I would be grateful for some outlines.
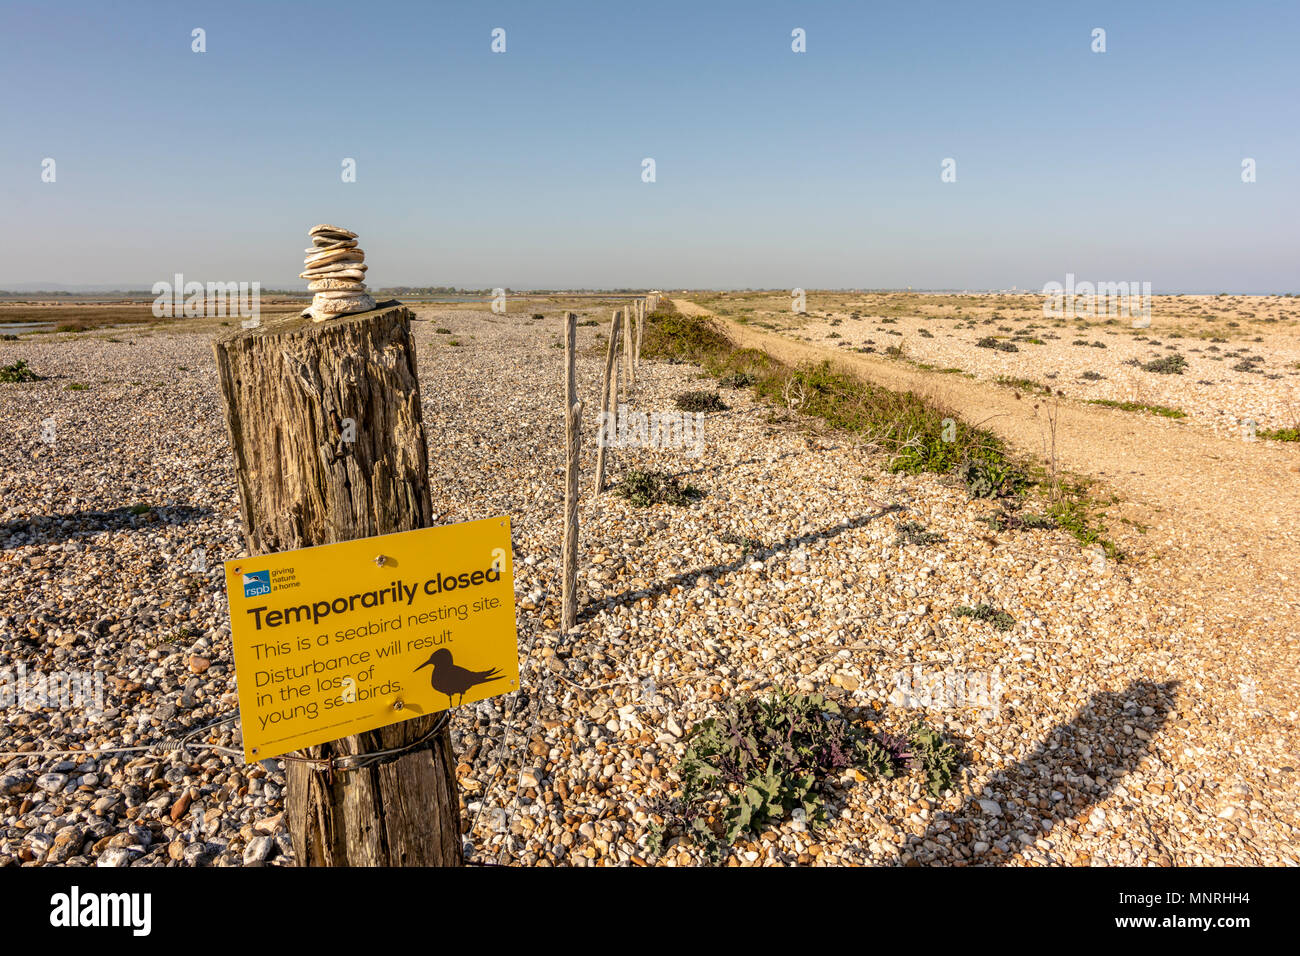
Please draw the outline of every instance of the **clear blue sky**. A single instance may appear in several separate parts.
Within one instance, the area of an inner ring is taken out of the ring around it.
[[[1300,291],[1300,2],[850,3],[689,2],[317,3],[5,3],[0,9],[0,289],[31,282],[146,286],[177,272],[201,281],[254,281],[295,288],[308,227],[329,220],[360,232],[374,285],[439,284],[473,287],[1033,287],[1065,279],[1149,281],[1164,291]],[[492,28],[506,29],[507,53],[490,52]],[[1241,183],[1242,158],[1257,160],[1257,183]],[[192,28],[206,29],[207,53],[191,53]],[[1092,28],[1106,29],[1107,53],[1090,51]],[[806,29],[807,53],[791,52],[791,29]],[[357,160],[357,183],[340,181],[344,157]],[[56,159],[57,182],[41,183],[43,158]],[[955,158],[957,182],[940,182],[940,163]],[[655,159],[657,182],[641,182],[642,158]]]

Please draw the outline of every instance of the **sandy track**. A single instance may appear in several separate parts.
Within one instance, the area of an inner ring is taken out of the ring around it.
[[[1229,697],[1241,698],[1242,734],[1270,733],[1279,746],[1278,762],[1295,762],[1297,707],[1300,691],[1295,662],[1300,645],[1300,528],[1300,453],[1271,443],[1228,440],[1189,423],[1060,401],[1055,451],[1060,468],[1099,479],[1122,500],[1113,512],[1148,528],[1146,535],[1136,537],[1138,559],[1169,584],[1169,602],[1187,608],[1190,632],[1184,650],[1216,664],[1207,676]],[[685,300],[673,300],[681,312],[720,320],[732,340],[792,364],[825,360],[866,380],[895,390],[909,390],[944,403],[969,423],[984,425],[1022,451],[1044,462],[1050,436],[1045,406],[1039,398],[959,377],[929,372],[892,361],[820,347],[742,325]]]

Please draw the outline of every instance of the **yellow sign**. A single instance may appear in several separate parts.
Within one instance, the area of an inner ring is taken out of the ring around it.
[[[517,690],[519,681],[509,518],[498,517],[229,561],[225,566],[245,757],[250,762]]]

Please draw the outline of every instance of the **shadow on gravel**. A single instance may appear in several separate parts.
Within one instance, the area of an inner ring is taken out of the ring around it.
[[[23,520],[8,521],[0,525],[0,550],[35,544],[47,544],[76,539],[105,531],[138,530],[156,530],[163,527],[186,525],[214,515],[213,509],[178,505],[153,507],[137,512],[130,506],[109,510],[92,510],[54,515],[39,515]]]
[[[791,538],[772,546],[745,553],[733,561],[683,572],[656,583],[647,588],[634,591],[626,591],[590,602],[582,606],[577,615],[578,622],[589,619],[603,607],[617,606],[646,597],[656,597],[668,593],[674,587],[694,586],[699,576],[708,575],[715,579],[722,575],[740,570],[750,563],[774,554],[795,550],[807,544],[831,539],[845,532],[860,528],[888,514],[907,510],[903,505],[891,504],[879,510],[853,519],[846,523]]]
[[[1023,832],[1034,840],[1048,837],[1064,818],[1073,817],[1085,826],[1091,809],[1107,799],[1150,750],[1150,740],[1163,726],[1171,710],[1178,682],[1158,683],[1136,680],[1120,693],[1104,692],[1094,695],[1069,723],[1057,725],[1029,756],[999,774],[987,785],[993,794],[971,793],[958,811],[937,814],[924,834],[909,840],[908,850],[915,855],[915,863],[926,864],[928,854],[920,844],[950,832],[962,833],[968,824],[986,833],[955,841],[971,851],[966,865],[995,866],[1013,862],[1026,847],[1017,836]],[[1058,773],[1064,777],[1086,775],[1094,779],[1091,785],[1086,781],[1052,780]],[[988,844],[988,849],[976,854],[973,847],[980,842]],[[1038,807],[1024,805],[1026,797],[1037,799]],[[1062,800],[1052,801],[1053,790],[1064,795]],[[1125,724],[1133,729],[1132,735],[1122,732]],[[1052,824],[1047,830],[1040,824],[1044,819]],[[1053,816],[1047,817],[1046,807],[1054,808]],[[1148,707],[1154,712],[1146,716],[1141,708]],[[1091,757],[1084,757],[1084,747],[1091,751]],[[1149,736],[1144,740],[1138,736],[1138,730]]]

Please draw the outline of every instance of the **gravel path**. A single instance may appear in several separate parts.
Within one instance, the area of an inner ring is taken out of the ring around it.
[[[702,864],[702,850],[676,842],[656,857],[645,846],[653,801],[669,788],[685,731],[736,693],[778,687],[820,690],[889,729],[915,717],[898,693],[900,676],[998,677],[997,712],[931,699],[921,714],[968,751],[958,789],[932,800],[910,779],[834,782],[829,827],[810,833],[791,820],[739,845],[727,865],[872,863],[1296,864],[1293,704],[1240,688],[1241,659],[1257,649],[1219,636],[1214,613],[1190,594],[1173,600],[1164,563],[1100,564],[1061,531],[992,532],[980,518],[988,509],[940,477],[885,475],[881,460],[847,440],[725,389],[728,410],[706,416],[702,455],[640,448],[612,452],[612,479],[634,466],[669,469],[706,493],[693,506],[636,508],[611,494],[583,505],[581,587],[585,590],[577,634],[558,635],[562,443],[560,322],[429,306],[414,324],[440,522],[506,512],[513,516],[523,691],[458,711],[453,721],[471,861],[534,864]],[[83,334],[63,341],[0,343],[0,365],[22,357],[51,381],[0,387],[0,413],[11,439],[0,451],[0,667],[102,673],[106,709],[6,707],[0,751],[137,746],[229,717],[236,701],[219,561],[241,548],[235,494],[207,330]],[[286,864],[292,853],[281,819],[283,772],[212,749],[183,756],[0,757],[0,864]],[[634,409],[667,410],[679,391],[708,386],[691,366],[643,364]],[[604,327],[580,327],[582,399],[595,408]],[[1009,612],[1016,622],[1007,632],[952,612],[983,601]],[[896,544],[900,520],[920,521],[945,539],[923,547]],[[195,736],[213,747],[238,745],[229,724]],[[589,491],[596,424],[590,415],[583,486]],[[1143,554],[1138,534],[1121,543]]]

